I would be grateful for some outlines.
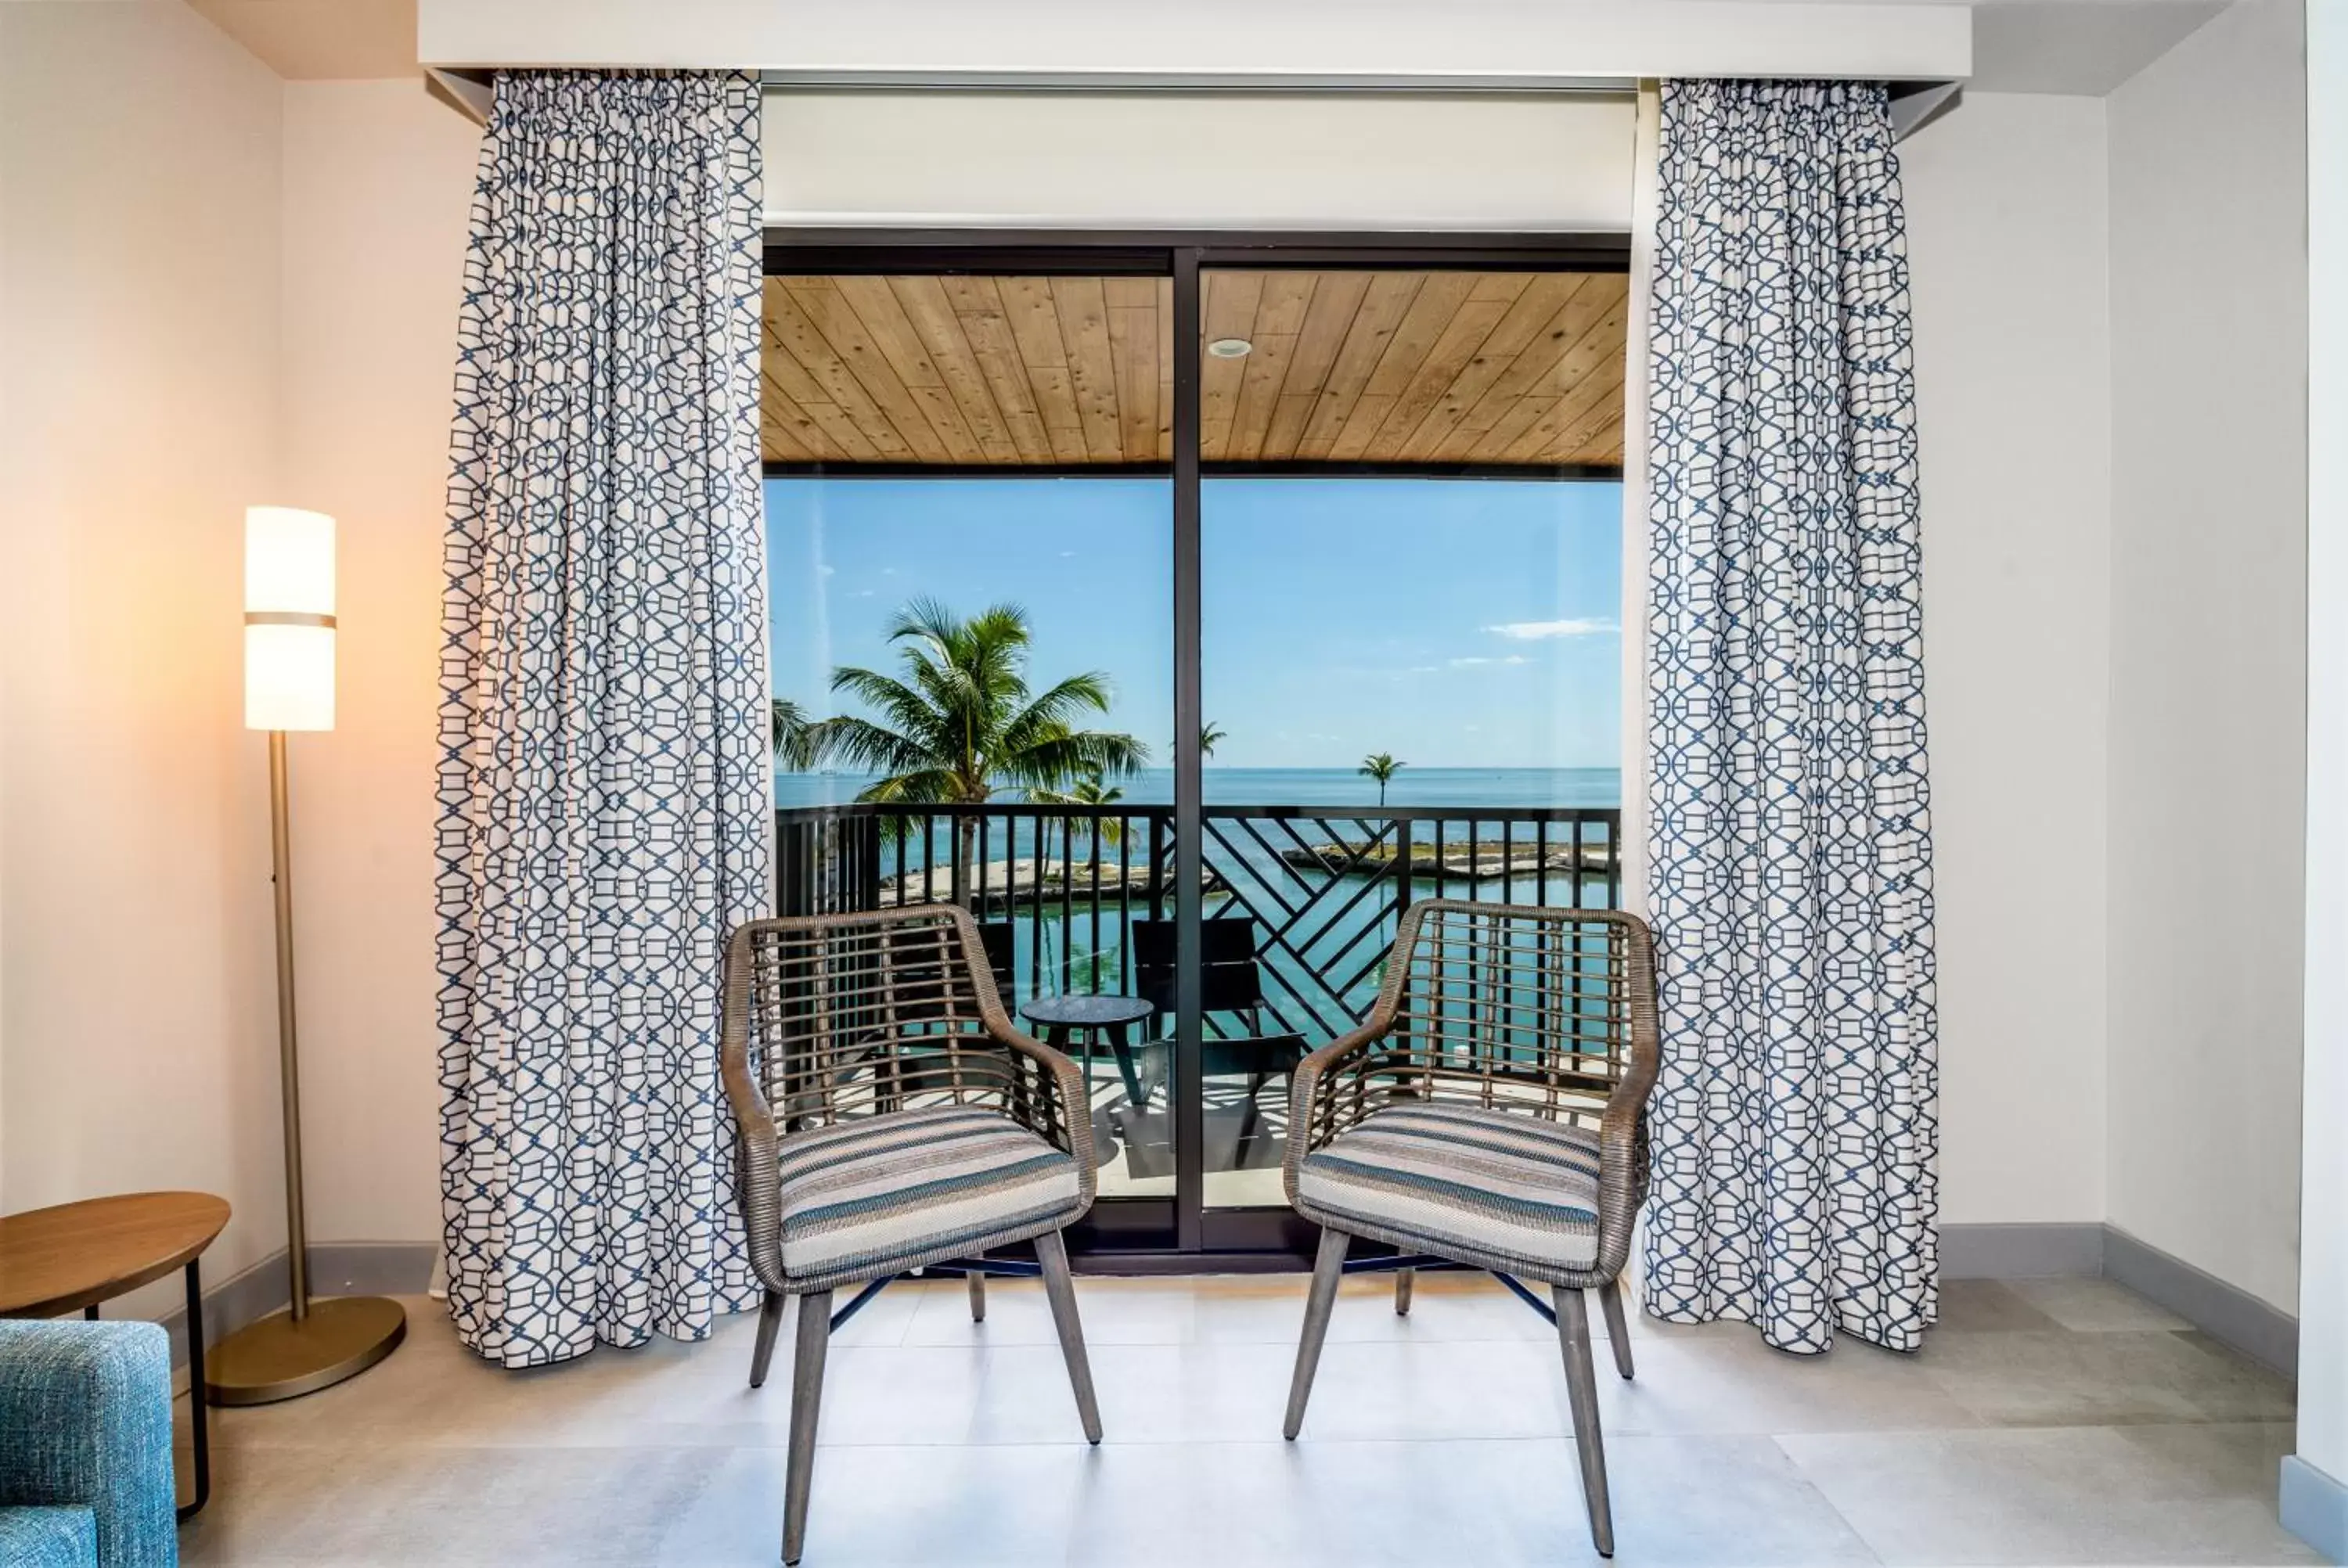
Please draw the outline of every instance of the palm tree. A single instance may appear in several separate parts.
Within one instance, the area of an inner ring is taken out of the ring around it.
[[[787,699],[775,699],[772,702],[772,748],[775,755],[784,767],[796,771],[808,771],[816,765],[808,735],[813,724],[799,703]]]
[[[1098,671],[1067,676],[1040,693],[1032,693],[1026,674],[1031,631],[1025,612],[1014,603],[992,606],[966,619],[926,597],[911,602],[891,620],[886,636],[899,649],[900,676],[852,666],[834,670],[831,689],[857,699],[878,716],[839,715],[806,726],[807,755],[881,776],[857,794],[860,802],[882,804],[980,804],[1005,786],[1029,792],[1059,789],[1073,778],[1127,776],[1148,762],[1148,747],[1130,735],[1074,727],[1084,714],[1109,710],[1111,682]],[[965,817],[957,823],[953,898],[963,903],[974,824]]]
[[[1399,770],[1407,764],[1394,758],[1390,753],[1382,752],[1367,755],[1357,771],[1360,774],[1375,779],[1379,787],[1379,804],[1382,808],[1385,803],[1386,787]]]
[[[1066,790],[1033,789],[1028,792],[1031,799],[1043,804],[1084,806],[1107,806],[1125,798],[1120,787],[1107,784],[1101,771],[1095,770]],[[1113,817],[1093,817],[1087,835],[1112,847],[1121,845],[1123,835],[1123,820]],[[1073,836],[1076,818],[1065,818],[1064,835]],[[1072,842],[1063,853],[1073,860]]]
[[[1210,721],[1202,724],[1200,735],[1200,748],[1202,759],[1212,757],[1218,742],[1226,737],[1226,730]]]

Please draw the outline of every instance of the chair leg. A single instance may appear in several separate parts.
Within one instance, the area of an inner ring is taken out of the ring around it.
[[[1089,1443],[1098,1444],[1102,1438],[1102,1429],[1063,1238],[1056,1230],[1036,1237],[1035,1245],[1049,1303],[1085,1434]]]
[[[827,1290],[802,1296],[799,1301],[787,1464],[786,1512],[782,1557],[785,1564],[797,1564],[802,1553],[832,1304],[832,1291]]]
[[[1626,1315],[1618,1280],[1610,1280],[1599,1288],[1600,1300],[1618,1374],[1624,1380],[1632,1380],[1634,1375],[1633,1357],[1627,1327]]]
[[[1323,1227],[1306,1313],[1300,1337],[1283,1428],[1283,1438],[1293,1440],[1299,1433],[1324,1341],[1350,1238],[1334,1227]]]
[[[754,1389],[762,1387],[767,1378],[778,1331],[788,1298],[782,1292],[768,1290],[764,1294],[755,1344],[749,1386]]]
[[[973,1266],[967,1270],[965,1276],[971,1316],[974,1323],[984,1323],[986,1312],[986,1292],[984,1274],[981,1268]],[[974,1258],[971,1261],[974,1265],[982,1260]]]
[[[1260,1072],[1251,1075],[1244,1108],[1234,1147],[1234,1168],[1247,1168],[1253,1153],[1261,1115],[1258,1097],[1269,1075]]]
[[[1395,1271],[1394,1309],[1397,1316],[1408,1317],[1412,1305],[1416,1269],[1405,1268]]]
[[[1613,1544],[1610,1502],[1590,1340],[1586,1298],[1582,1291],[1556,1286],[1553,1290],[1557,1321],[1592,1541],[1601,1556],[1612,1557]]]

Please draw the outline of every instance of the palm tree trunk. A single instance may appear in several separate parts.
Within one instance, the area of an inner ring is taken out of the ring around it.
[[[950,875],[950,901],[965,908],[971,908],[972,866],[976,824],[973,818],[958,815],[953,819],[953,860]]]

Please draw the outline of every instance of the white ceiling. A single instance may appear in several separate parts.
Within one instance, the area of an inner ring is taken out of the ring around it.
[[[2224,0],[1976,0],[1974,6],[1974,73],[1969,84],[1974,91],[2101,95],[2110,91],[2225,8]],[[289,80],[416,76],[416,0],[187,0],[197,9]],[[1861,4],[1940,4],[1947,0],[1845,0]],[[1439,14],[1430,0],[1429,18]]]

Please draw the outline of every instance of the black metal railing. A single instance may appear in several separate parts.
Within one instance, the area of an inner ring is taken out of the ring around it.
[[[1266,1012],[1282,1029],[1325,1041],[1367,1010],[1401,912],[1415,897],[1437,897],[1573,907],[1616,907],[1620,898],[1620,812],[1610,808],[1354,807],[1210,804],[1202,808],[1205,916],[1251,920]],[[1085,806],[990,804],[893,807],[846,804],[778,812],[778,911],[786,915],[855,911],[927,902],[961,902],[979,920],[1010,1007],[1038,995],[1098,992],[1146,995],[1134,938],[1137,923],[1174,918],[1174,808],[1152,804]],[[1227,1023],[1210,1015],[1204,1028],[1212,1039]]]

